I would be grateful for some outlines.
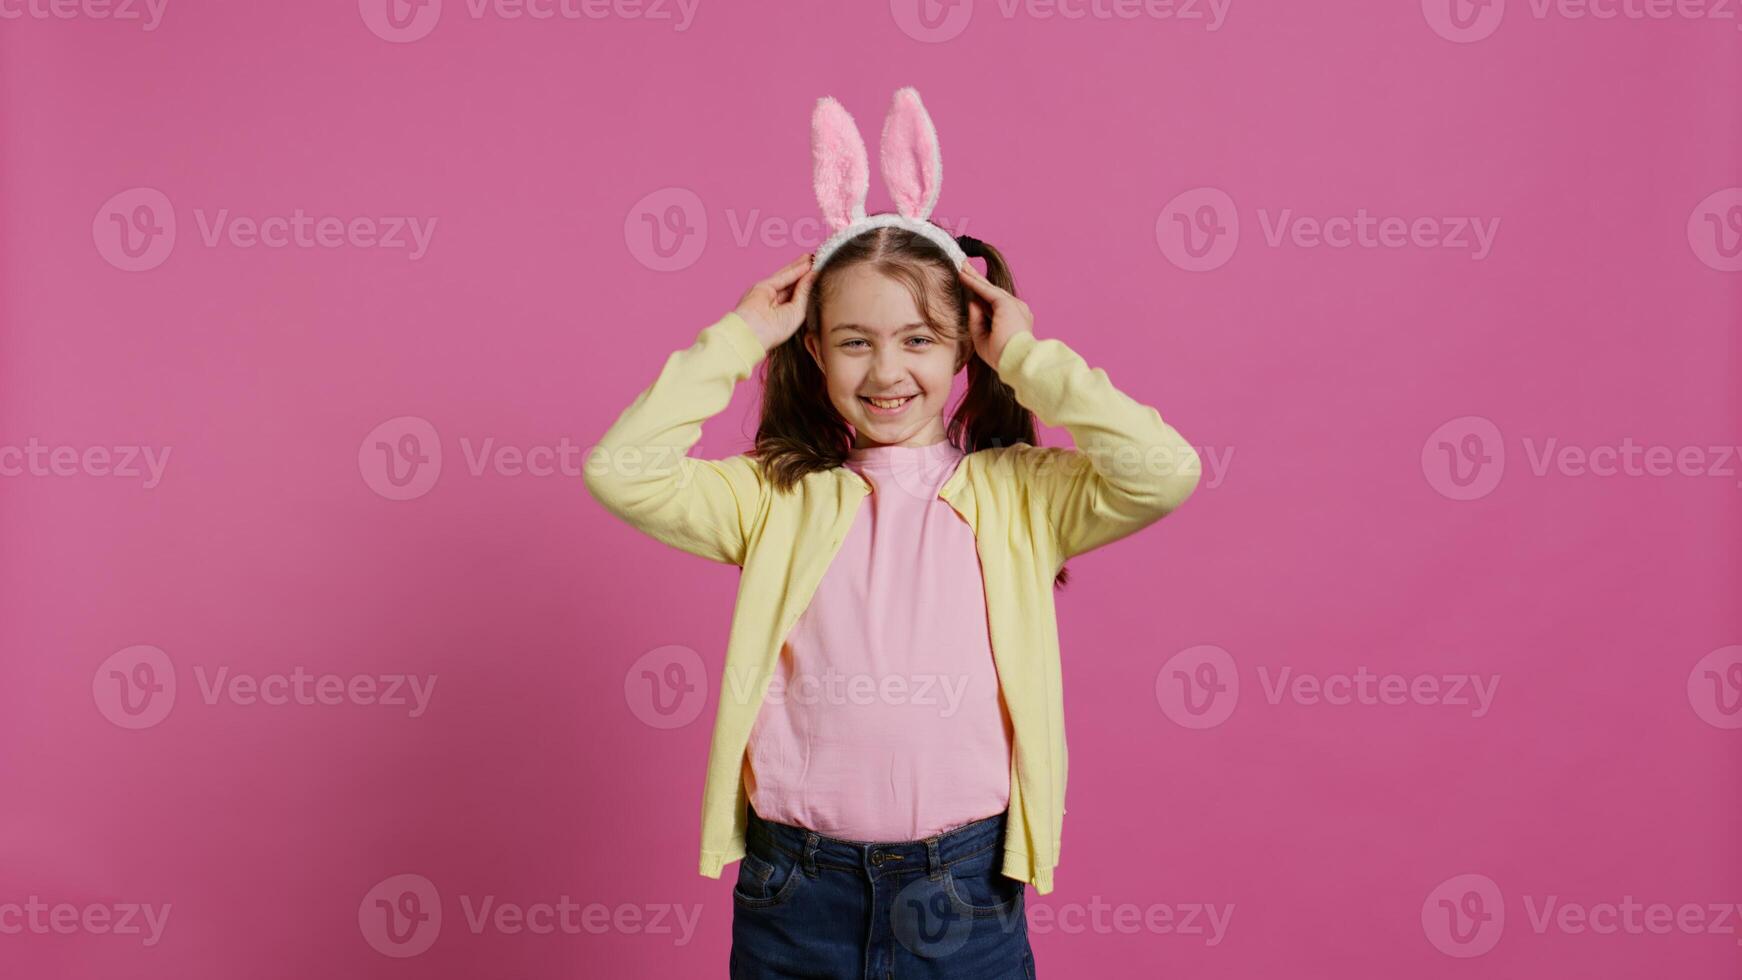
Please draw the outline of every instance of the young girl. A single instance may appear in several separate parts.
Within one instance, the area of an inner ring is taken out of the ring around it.
[[[1158,412],[1129,398],[1058,339],[1038,339],[998,250],[924,221],[936,192],[936,141],[910,88],[896,95],[910,128],[933,138],[909,187],[891,186],[901,210],[888,216],[828,206],[823,140],[818,141],[818,189],[836,236],[749,289],[736,308],[677,353],[604,435],[587,470],[587,488],[612,512],[661,542],[742,569],[704,787],[700,872],[714,878],[736,859],[731,977],[1035,977],[1024,921],[1024,883],[1048,894],[1059,853],[1066,771],[1059,655],[1052,594],[1068,558],[1134,533],[1181,505],[1198,483],[1198,456]],[[753,452],[716,460],[689,457],[704,421],[727,407],[734,385],[764,364],[761,418]],[[1076,449],[1037,447],[1034,418],[1070,431]],[[950,411],[951,383],[966,370],[966,393]],[[885,126],[884,175],[890,177],[890,127]],[[962,256],[984,259],[984,274]]]

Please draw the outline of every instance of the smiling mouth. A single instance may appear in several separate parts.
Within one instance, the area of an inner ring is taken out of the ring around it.
[[[887,412],[900,410],[917,395],[910,395],[894,398],[872,398],[860,396],[862,400],[876,409]]]

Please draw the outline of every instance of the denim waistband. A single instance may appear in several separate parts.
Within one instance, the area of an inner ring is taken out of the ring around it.
[[[816,868],[824,866],[866,871],[870,873],[904,870],[924,870],[932,872],[990,849],[1002,850],[1007,823],[1007,812],[1001,812],[926,838],[899,842],[883,842],[848,840],[821,834],[803,827],[768,820],[759,816],[752,807],[747,807],[748,817],[746,840],[751,849],[761,846],[782,850],[799,859],[807,871],[814,876]]]

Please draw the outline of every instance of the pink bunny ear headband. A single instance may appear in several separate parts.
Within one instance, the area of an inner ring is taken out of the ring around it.
[[[811,269],[819,270],[843,243],[868,230],[893,225],[924,236],[942,248],[959,267],[967,257],[954,236],[929,220],[941,187],[941,157],[936,130],[915,89],[909,85],[896,91],[882,130],[880,152],[881,174],[896,205],[896,212],[866,215],[865,205],[869,184],[869,163],[865,144],[855,123],[842,105],[831,96],[819,99],[812,115],[813,186],[824,218],[833,233],[816,251]]]

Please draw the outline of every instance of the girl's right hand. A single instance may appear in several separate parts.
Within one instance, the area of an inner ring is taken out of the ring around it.
[[[767,351],[771,351],[790,338],[804,321],[810,289],[814,276],[811,253],[807,253],[751,287],[744,295],[735,310],[749,325]]]

